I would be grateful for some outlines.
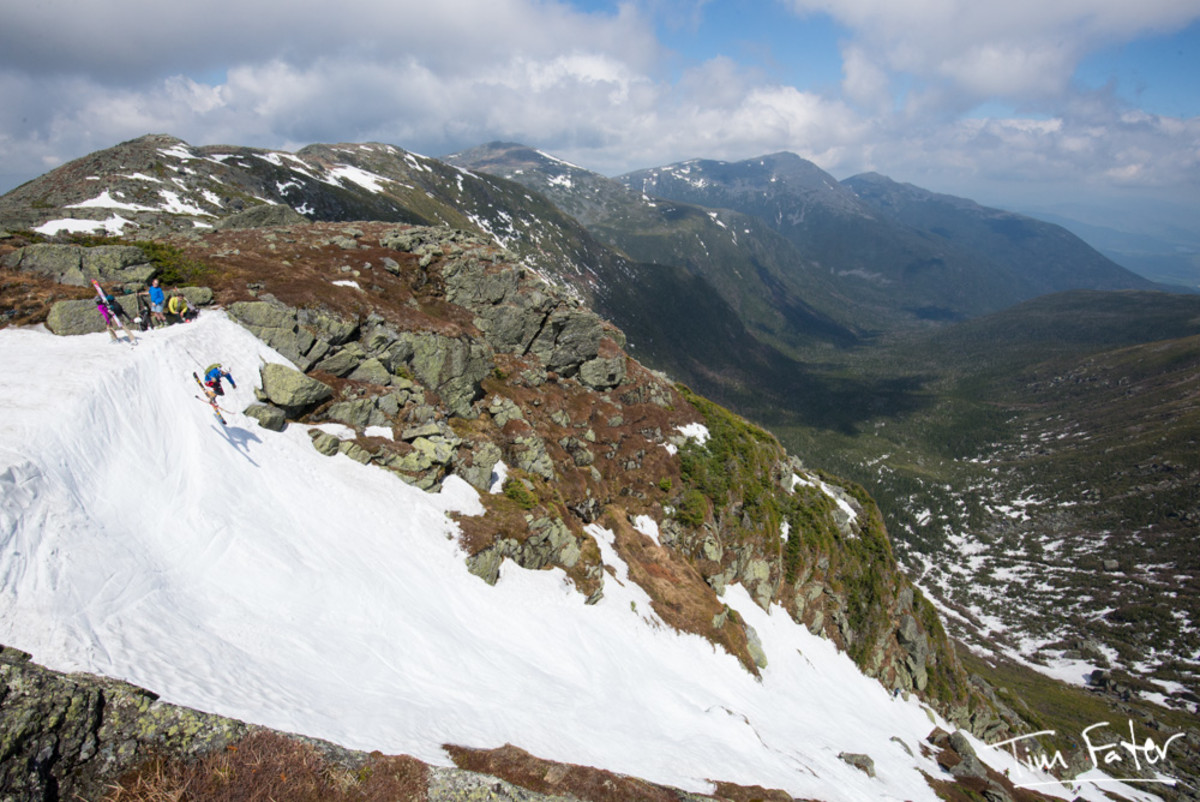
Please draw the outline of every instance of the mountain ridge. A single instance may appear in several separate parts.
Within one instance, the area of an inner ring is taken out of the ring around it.
[[[486,484],[491,441],[522,481],[501,499],[488,496],[501,527],[463,525],[471,569],[484,578],[498,577],[507,561],[537,569],[556,564],[583,597],[595,595],[598,565],[610,565],[592,525],[602,524],[638,586],[647,588],[655,614],[677,627],[732,633],[721,645],[750,673],[761,670],[739,616],[713,605],[710,590],[742,585],[759,607],[782,593],[790,617],[830,635],[871,671],[918,686],[922,666],[926,685],[959,700],[970,694],[977,708],[949,704],[955,718],[979,730],[996,732],[995,708],[962,684],[945,653],[932,609],[918,594],[906,596],[872,501],[857,487],[791,462],[765,432],[634,364],[618,331],[583,308],[584,297],[636,297],[587,258],[588,240],[566,221],[547,230],[575,244],[548,251],[548,235],[531,214],[545,199],[447,168],[439,193],[468,196],[464,211],[436,212],[446,221],[464,221],[476,234],[416,227],[405,222],[316,224],[291,220],[267,227],[193,229],[198,215],[161,194],[158,210],[125,209],[199,266],[230,314],[262,340],[334,390],[333,404],[309,410],[277,399],[271,402],[295,422],[351,425],[353,437],[313,435],[313,445],[366,462],[378,462],[432,488],[452,474]],[[380,146],[320,146],[305,150],[310,183],[342,172],[325,211],[385,209],[391,200],[356,201],[353,186],[380,182],[372,160],[409,161],[400,151]],[[76,266],[96,263],[85,254],[117,246],[107,242],[38,244],[18,235],[3,242],[5,268],[27,276],[56,270],[54,259],[75,247]],[[717,436],[711,449],[671,443],[663,423],[687,408]],[[653,269],[678,288],[681,267],[630,261],[616,254],[612,276],[634,279]],[[424,405],[436,411],[405,422],[393,447],[366,431],[400,410],[411,416]],[[651,209],[710,224],[732,241],[721,212],[665,204]],[[597,493],[606,459],[650,480],[602,478],[611,489]],[[270,176],[291,160],[280,154],[249,153],[234,157],[268,164]],[[647,514],[683,523],[660,526],[653,538],[632,522]],[[524,229],[527,240],[511,240],[527,254],[501,252],[491,244]],[[604,395],[582,420],[577,386]],[[662,577],[683,578],[704,602],[675,594]],[[180,161],[169,183],[182,190],[194,152]],[[86,218],[94,231],[115,216],[110,205]],[[496,204],[500,197],[523,200],[528,219]],[[397,394],[395,410],[376,387],[384,380]],[[658,451],[669,444],[681,449],[678,465]],[[60,214],[61,205],[39,210],[30,205],[21,213]],[[807,536],[775,539],[774,526]],[[539,289],[535,278],[545,275],[559,288]],[[145,197],[133,197],[119,202],[149,207]],[[785,486],[789,468],[804,481]],[[705,297],[708,285],[699,282],[692,297]],[[733,337],[746,331],[730,316]],[[98,274],[106,283],[122,277],[118,274]],[[418,167],[442,170],[413,157]]]

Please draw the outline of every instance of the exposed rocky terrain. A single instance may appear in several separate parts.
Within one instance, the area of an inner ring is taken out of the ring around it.
[[[551,248],[532,214],[516,223],[505,207],[523,191],[382,146],[305,149],[300,168],[286,155],[227,148],[189,150],[176,140],[149,138],[131,146],[147,163],[81,163],[61,174],[61,196],[32,184],[6,196],[0,219],[16,231],[0,238],[0,312],[11,326],[41,323],[63,335],[100,330],[88,279],[97,278],[121,300],[158,274],[202,310],[214,303],[300,369],[263,366],[258,402],[245,411],[268,429],[308,425],[314,448],[377,466],[422,489],[436,490],[451,473],[486,491],[487,515],[461,519],[465,569],[492,583],[505,559],[531,570],[561,567],[583,599],[598,600],[608,578],[587,524],[599,522],[616,534],[616,547],[664,622],[703,636],[757,674],[764,664],[754,631],[720,601],[723,588],[740,583],[762,607],[780,603],[795,622],[832,640],[884,686],[916,693],[958,726],[992,740],[1030,729],[1012,700],[963,668],[931,605],[900,571],[878,507],[860,486],[811,467],[762,430],[630,357],[625,333],[584,303],[639,294],[613,280],[637,263],[610,256],[590,262],[587,233]],[[83,191],[91,175],[123,175],[126,209],[118,215]],[[27,229],[61,219],[68,207],[93,235],[41,235]],[[448,212],[447,185],[492,216]],[[377,222],[310,222],[300,213],[373,217]],[[393,189],[368,202],[350,186],[386,182]],[[413,185],[405,188],[385,162],[408,164]],[[658,539],[645,535],[642,518],[658,522]],[[208,172],[205,186],[189,179],[202,162]],[[288,184],[306,170],[308,189]],[[730,786],[727,799],[755,798]],[[707,442],[687,435],[703,423]],[[237,183],[239,170],[255,176],[253,184]],[[340,435],[315,428],[337,423]],[[697,374],[725,366],[699,364]]]

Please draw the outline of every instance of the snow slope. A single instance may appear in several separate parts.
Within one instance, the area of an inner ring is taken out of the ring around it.
[[[778,608],[767,615],[737,586],[725,598],[757,630],[770,662],[760,681],[700,637],[679,634],[660,623],[638,586],[609,576],[601,603],[588,607],[558,570],[531,573],[506,563],[494,588],[466,571],[447,511],[481,512],[476,491],[452,478],[440,495],[421,493],[382,470],[315,452],[303,425],[272,434],[236,411],[249,404],[261,361],[286,361],[219,312],[208,312],[191,324],[145,334],[137,347],[111,343],[106,333],[61,339],[40,329],[0,329],[0,345],[9,379],[0,390],[0,639],[54,668],[117,676],[154,690],[165,700],[359,748],[405,753],[446,766],[443,742],[483,748],[513,743],[543,758],[592,765],[703,793],[717,780],[782,788],[795,796],[834,800],[936,799],[919,772],[942,773],[918,748],[934,724],[918,703],[895,700],[825,641],[796,626]],[[220,359],[240,383],[227,397],[229,427],[218,425],[188,374]],[[838,759],[840,751],[869,754],[879,774],[874,780]],[[625,576],[607,531],[593,528],[608,563]],[[979,747],[988,763],[1022,772],[1008,754]]]

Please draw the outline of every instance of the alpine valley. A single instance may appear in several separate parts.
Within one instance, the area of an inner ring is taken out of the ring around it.
[[[148,135],[64,165],[0,197],[0,348],[12,379],[0,392],[0,799],[774,800],[1200,799],[1200,563],[1192,545],[1200,534],[1200,297],[1126,271],[1059,226],[867,174],[840,181],[791,153],[732,163],[696,160],[609,179],[520,144],[494,143],[436,160],[379,143],[314,145],[289,153]],[[97,311],[94,279],[130,312],[151,276],[188,299],[196,320],[111,340]],[[236,377],[215,420],[188,374],[218,360]]]

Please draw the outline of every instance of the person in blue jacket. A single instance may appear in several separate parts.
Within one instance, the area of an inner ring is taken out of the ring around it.
[[[221,385],[222,378],[227,379],[232,387],[236,390],[236,384],[231,374],[218,363],[214,363],[207,368],[204,375],[204,385],[209,388],[217,395],[223,395],[224,391]]]
[[[161,286],[158,278],[154,278],[148,288],[146,293],[149,297],[152,318],[151,325],[156,327],[159,326],[165,327],[167,323],[164,313],[165,293]]]

